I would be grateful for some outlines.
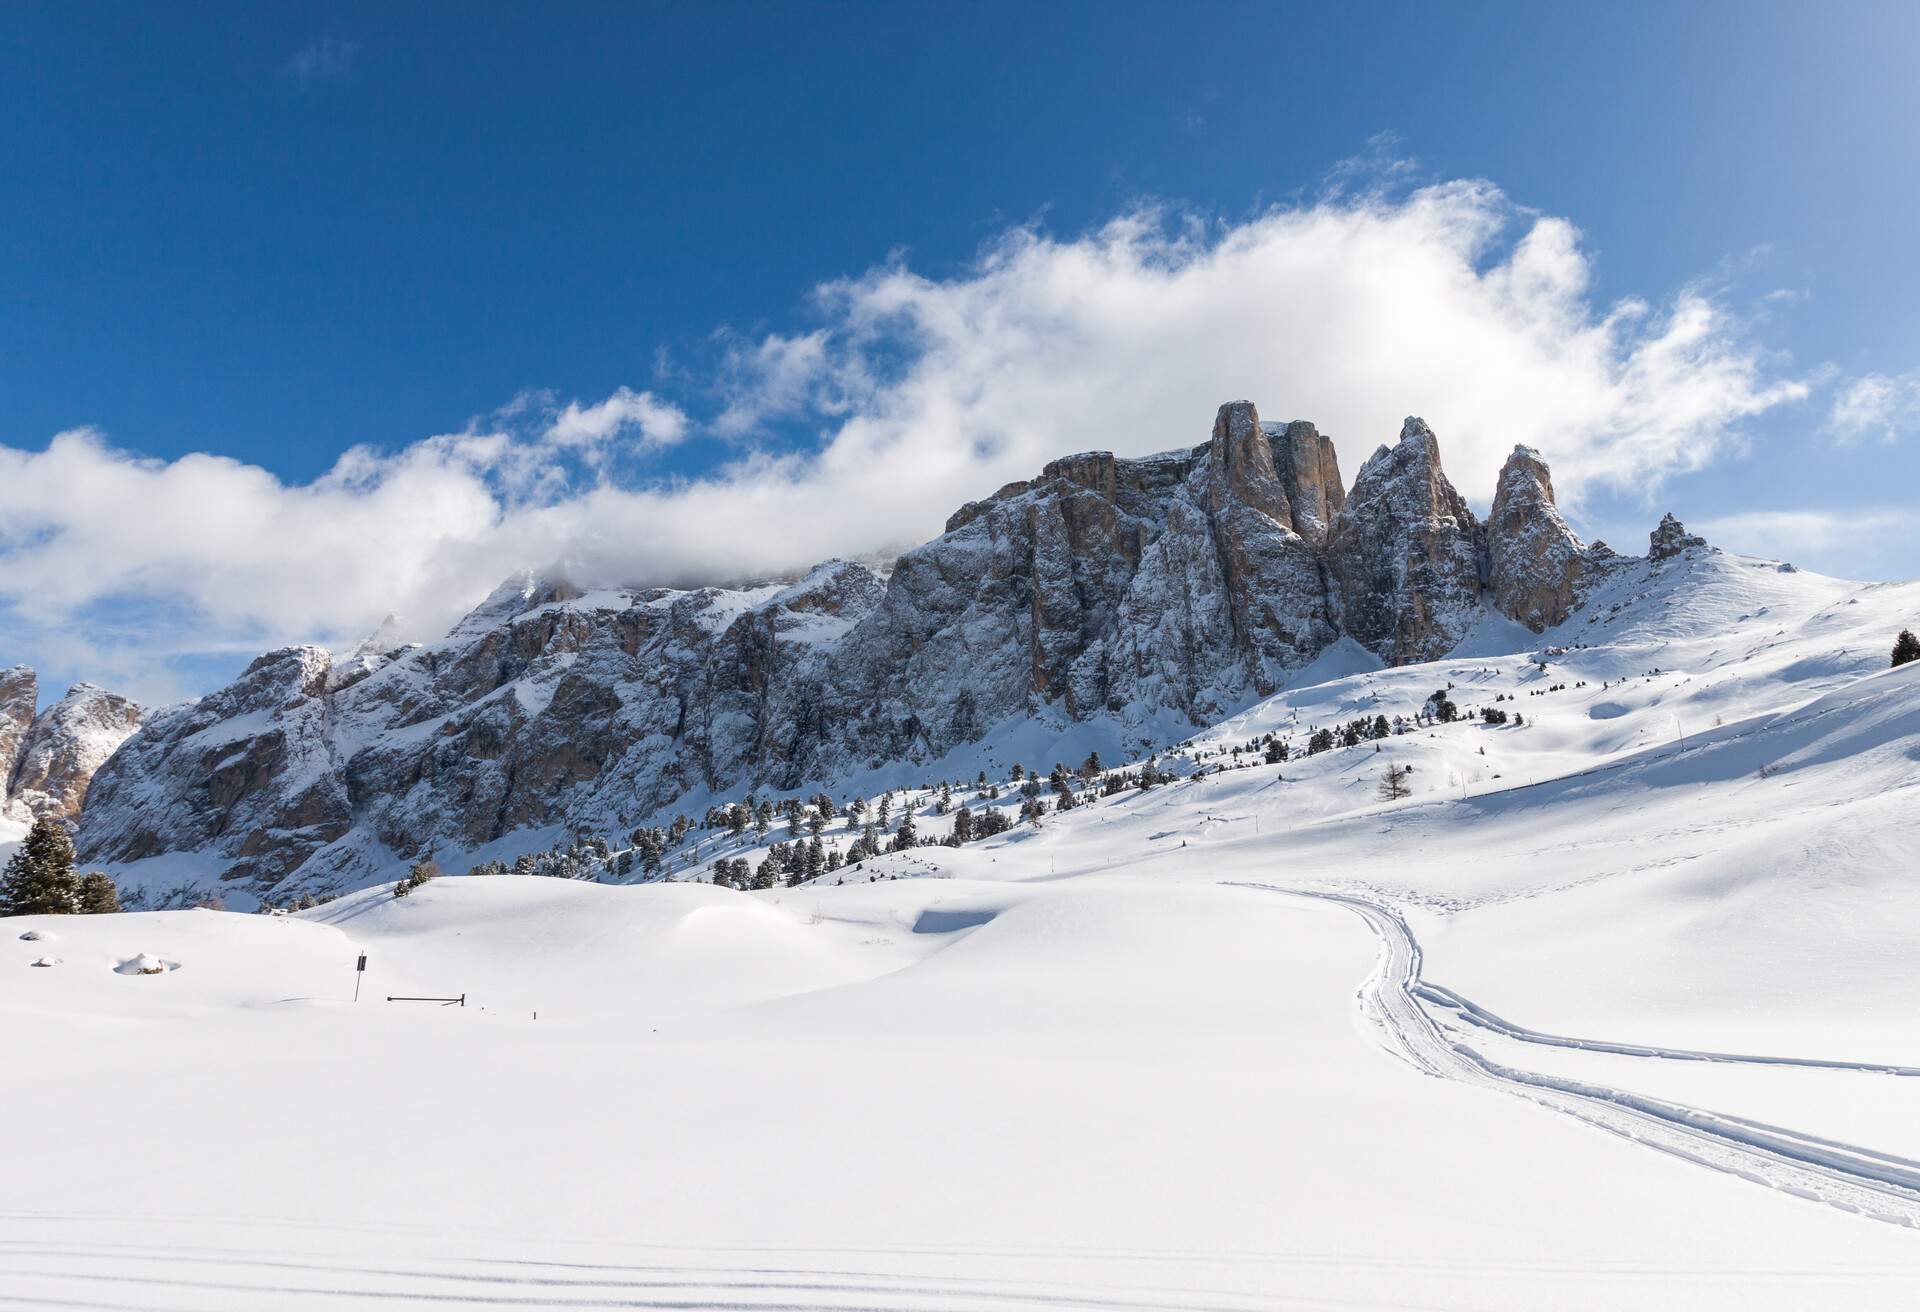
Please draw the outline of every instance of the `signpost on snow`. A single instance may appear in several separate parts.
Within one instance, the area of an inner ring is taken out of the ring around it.
[[[361,983],[367,964],[367,955],[363,952],[358,955],[356,974],[356,980],[354,1002],[357,1003],[360,992]]]

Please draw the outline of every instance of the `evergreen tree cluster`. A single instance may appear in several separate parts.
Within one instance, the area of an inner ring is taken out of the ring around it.
[[[397,899],[406,897],[414,890],[442,874],[441,870],[432,860],[421,860],[412,866],[408,875],[395,883],[393,896]]]
[[[67,914],[103,914],[121,911],[119,892],[110,877],[99,871],[76,876],[72,843],[64,823],[50,816],[36,819],[23,843],[10,858],[0,879],[0,915]]]
[[[1911,630],[1903,629],[1897,637],[1892,653],[1891,667],[1898,667],[1920,659],[1920,639]]]

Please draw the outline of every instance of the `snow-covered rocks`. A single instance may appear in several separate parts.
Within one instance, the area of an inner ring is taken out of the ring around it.
[[[1659,524],[1650,534],[1649,559],[1657,562],[1675,557],[1689,550],[1708,546],[1705,539],[1698,535],[1687,533],[1683,524],[1669,511],[1663,517]]]
[[[143,976],[164,974],[179,968],[180,963],[163,959],[148,953],[142,953],[120,962],[113,968],[116,974],[134,976]]]
[[[61,959],[50,956],[40,956],[29,963],[30,967],[43,968],[50,968],[61,964]]]
[[[18,666],[0,672],[0,817],[24,825],[43,815],[77,820],[95,772],[139,726],[142,710],[130,700],[85,683],[75,685],[60,701],[37,713],[38,678],[32,668]]]
[[[35,671],[28,666],[15,666],[0,671],[0,812],[7,809],[4,804],[14,768],[23,749],[37,710],[38,683]]]
[[[83,682],[35,718],[15,763],[9,788],[11,805],[33,816],[54,815],[71,821],[80,815],[94,774],[139,727],[143,711],[131,700]]]
[[[20,940],[33,942],[46,941],[51,941],[57,937],[50,931],[36,928],[27,930],[18,936]]]

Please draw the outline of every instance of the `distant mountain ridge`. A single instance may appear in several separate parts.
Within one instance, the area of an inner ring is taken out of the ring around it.
[[[507,581],[438,643],[336,657],[314,646],[264,654],[227,688],[155,714],[90,777],[76,837],[83,862],[181,871],[182,881],[277,897],[369,882],[417,854],[478,851],[520,830],[621,834],[646,818],[752,789],[790,791],[831,785],[888,765],[921,765],[1010,741],[1027,726],[1099,725],[1114,743],[1151,750],[1250,704],[1344,641],[1391,666],[1439,658],[1496,616],[1538,633],[1574,615],[1591,586],[1628,562],[1601,544],[1583,544],[1558,513],[1546,463],[1522,446],[1505,462],[1487,521],[1479,522],[1442,471],[1437,437],[1415,417],[1343,487],[1332,443],[1310,423],[1264,424],[1250,401],[1221,405],[1208,442],[1143,460],[1097,452],[1067,457],[954,513],[940,537],[901,556],[886,577],[863,565],[829,560],[795,582],[748,589],[581,590],[562,578],[525,573]]]

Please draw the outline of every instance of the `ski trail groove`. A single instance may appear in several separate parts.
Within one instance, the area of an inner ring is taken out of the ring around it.
[[[1450,989],[1428,981],[1420,981],[1415,991],[1420,998],[1457,1014],[1461,1021],[1521,1042],[1591,1052],[1666,1060],[1819,1069],[1890,1075],[1909,1078],[1920,1077],[1920,1067],[1883,1063],[1854,1062],[1828,1059],[1739,1054],[1700,1050],[1655,1047],[1569,1037],[1533,1030],[1510,1021],[1483,1008]]]
[[[1421,977],[1421,947],[1402,917],[1392,907],[1350,894],[1249,883],[1242,886],[1332,903],[1355,913],[1372,929],[1382,948],[1374,969],[1356,995],[1360,1011],[1384,1047],[1429,1076],[1507,1092],[1660,1151],[1794,1195],[1891,1224],[1920,1229],[1920,1162],[1772,1125],[1605,1086],[1504,1066],[1447,1035],[1422,1004],[1426,998],[1498,1032],[1508,1033],[1504,1023]],[[1739,1058],[1726,1054],[1669,1054],[1664,1050],[1568,1042],[1566,1046],[1591,1046],[1594,1050],[1698,1060],[1738,1060],[1908,1075],[1910,1068],[1792,1059]],[[1520,1038],[1533,1033],[1513,1026]]]

